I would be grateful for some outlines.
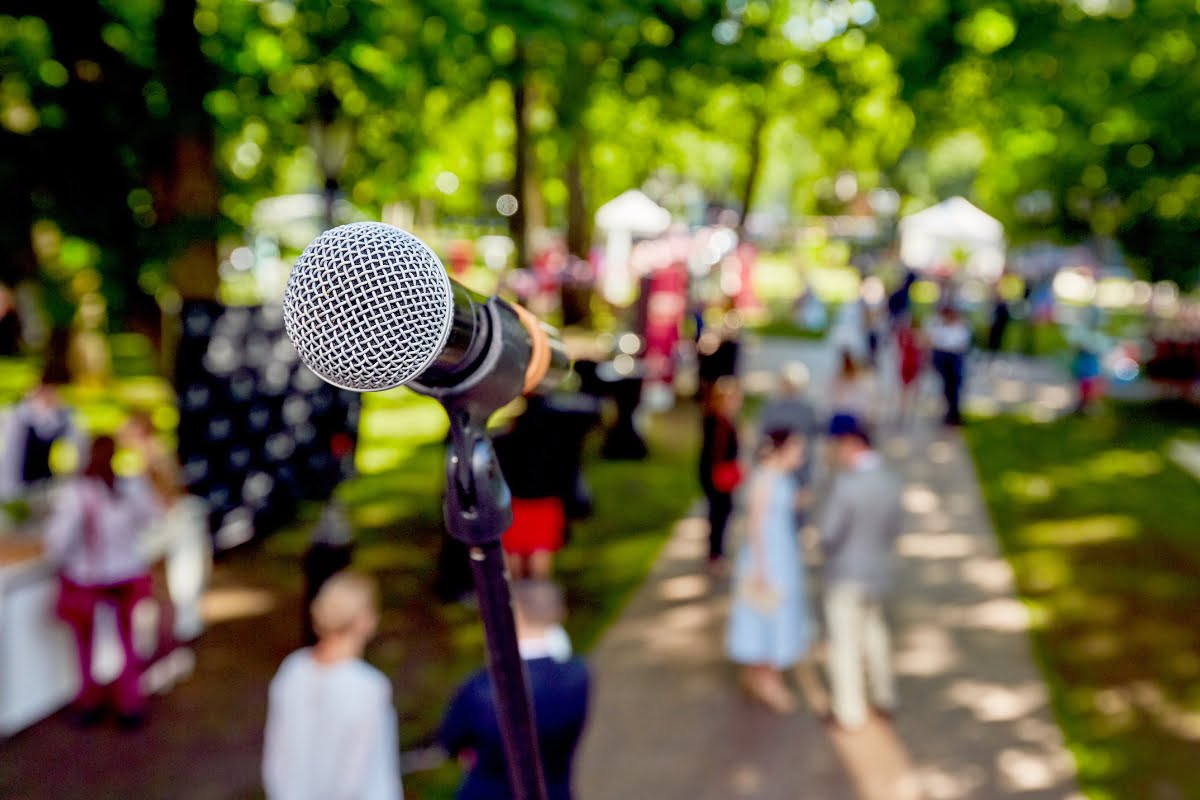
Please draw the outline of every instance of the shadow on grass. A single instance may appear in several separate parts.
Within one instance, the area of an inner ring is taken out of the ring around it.
[[[1200,439],[1200,423],[1193,409],[1163,404],[1150,406],[1112,406],[1099,418],[1071,417],[1040,425],[1007,416],[981,421],[966,430],[992,516],[1034,623],[1035,645],[1052,693],[1055,711],[1077,761],[1080,783],[1090,798],[1200,798],[1200,775],[1195,756],[1200,738],[1200,574],[1200,484],[1165,457],[1171,439]]]

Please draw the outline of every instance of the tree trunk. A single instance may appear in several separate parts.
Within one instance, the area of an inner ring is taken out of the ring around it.
[[[515,246],[516,268],[521,269],[529,267],[527,209],[527,179],[529,171],[528,154],[527,93],[524,51],[518,43],[512,70],[513,111],[515,130],[515,165],[512,183],[512,193],[517,201],[516,211],[509,218],[509,230]]]
[[[756,108],[752,113],[754,120],[754,124],[749,144],[749,165],[741,199],[742,210],[737,228],[737,233],[739,241],[745,238],[745,230],[752,203],[759,181],[762,164],[762,142],[765,132],[767,117],[765,111]]]
[[[583,162],[586,157],[586,135],[582,129],[576,129],[572,135],[571,149],[566,166],[565,180],[568,193],[566,243],[569,261],[579,260],[586,262],[589,256],[590,228],[583,179]],[[591,274],[589,269],[568,269],[560,286],[560,297],[563,326],[588,325],[591,319],[590,307],[594,288],[593,282],[582,277]]]
[[[587,145],[585,132],[578,130],[573,134],[570,155],[567,162],[565,179],[568,195],[566,234],[566,246],[570,254],[586,260],[589,254],[590,236],[590,228],[583,179],[583,161]]]
[[[217,237],[219,183],[214,162],[214,136],[210,119],[203,103],[205,95],[216,85],[212,66],[202,52],[200,37],[194,25],[196,0],[173,0],[164,4],[157,30],[162,76],[178,126],[159,148],[153,183],[159,221],[165,234],[173,283],[184,300],[206,300],[216,298],[219,286]]]

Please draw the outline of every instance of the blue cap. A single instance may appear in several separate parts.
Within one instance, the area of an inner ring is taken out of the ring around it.
[[[830,421],[829,432],[830,437],[849,436],[855,436],[869,443],[870,435],[866,428],[858,418],[850,414],[835,414]]]

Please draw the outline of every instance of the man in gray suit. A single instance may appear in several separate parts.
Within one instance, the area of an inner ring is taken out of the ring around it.
[[[841,470],[834,481],[820,527],[820,541],[824,557],[825,607],[829,638],[829,663],[833,713],[837,722],[846,729],[858,729],[866,723],[868,708],[864,672],[868,679],[871,701],[877,710],[887,715],[895,709],[896,699],[891,664],[889,633],[884,615],[884,602],[892,587],[894,547],[903,525],[900,482],[888,469],[879,454],[872,449],[868,432],[855,417],[837,414],[831,422],[830,433],[834,459]]]

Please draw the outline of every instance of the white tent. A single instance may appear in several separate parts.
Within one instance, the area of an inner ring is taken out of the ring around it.
[[[909,268],[918,272],[936,272],[963,266],[968,274],[986,280],[995,280],[1003,271],[1005,260],[1005,243],[1003,225],[962,197],[954,197],[902,219],[899,223],[901,261]]]
[[[629,302],[635,294],[629,261],[634,236],[648,237],[663,234],[671,226],[671,214],[639,190],[629,190],[601,206],[595,214],[595,225],[606,233],[606,245],[602,284],[602,292],[609,301],[621,304]]]

